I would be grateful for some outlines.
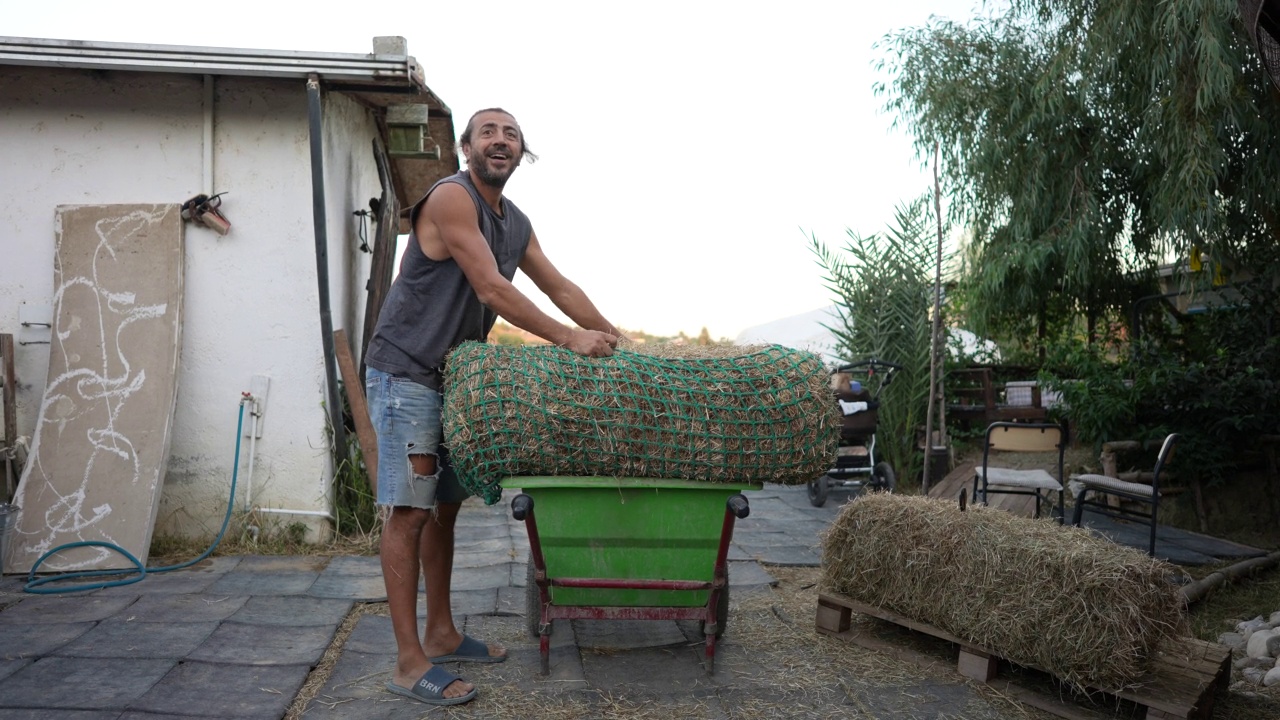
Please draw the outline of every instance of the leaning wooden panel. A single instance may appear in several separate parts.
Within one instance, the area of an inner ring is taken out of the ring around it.
[[[17,526],[7,545],[6,572],[27,572],[47,550],[78,541],[112,542],[146,562],[169,452],[182,324],[184,231],[179,205],[59,206],[55,223],[54,316],[48,375],[30,455],[13,502],[22,508]],[[132,566],[124,557],[100,547],[80,547],[57,553],[40,565],[40,572],[120,568]]]

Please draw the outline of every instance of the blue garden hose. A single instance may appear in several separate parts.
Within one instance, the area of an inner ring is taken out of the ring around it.
[[[24,591],[35,594],[58,594],[127,585],[141,581],[150,573],[161,573],[190,567],[208,557],[217,547],[226,531],[232,514],[239,464],[244,405],[252,400],[247,395],[240,401],[237,425],[237,435],[230,496],[221,529],[209,547],[197,557],[185,563],[163,567],[148,569],[129,551],[113,543],[98,541],[80,541],[61,545],[48,551],[37,560],[29,572]],[[35,579],[36,569],[50,556],[58,552],[77,547],[102,547],[120,554],[133,563],[134,568],[79,571]],[[129,574],[136,572],[136,576],[115,580],[77,585],[44,588],[39,586],[89,576],[98,577]]]

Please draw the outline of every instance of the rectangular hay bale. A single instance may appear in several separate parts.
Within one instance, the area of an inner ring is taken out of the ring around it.
[[[1147,669],[1156,646],[1184,630],[1183,603],[1169,577],[1177,572],[1168,564],[1051,520],[1031,520],[981,506],[962,511],[949,501],[899,495],[876,494],[846,504],[824,538],[821,588],[928,624],[1019,664],[1041,668],[1077,687],[1127,688]]]

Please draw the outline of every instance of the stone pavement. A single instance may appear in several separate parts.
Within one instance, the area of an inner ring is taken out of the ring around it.
[[[0,578],[0,720],[55,718],[71,720],[158,720],[162,718],[276,719],[282,717],[356,603],[385,599],[377,557],[241,557],[215,557],[189,569],[154,575],[127,586],[50,596],[21,593],[22,576]],[[557,623],[552,639],[551,676],[540,677],[537,641],[528,634],[524,619],[526,536],[504,502],[490,507],[470,501],[459,518],[453,587],[455,616],[467,632],[506,643],[512,658],[488,669],[479,699],[468,705],[469,717],[485,717],[485,694],[497,680],[507,692],[565,692],[577,702],[629,692],[667,703],[693,698],[713,717],[738,717],[751,713],[747,704],[778,682],[775,671],[758,667],[734,638],[732,626],[718,647],[716,675],[705,675],[697,630],[673,621],[577,621]],[[816,566],[820,558],[819,537],[845,498],[834,495],[823,509],[809,506],[804,488],[769,487],[748,494],[752,514],[737,525],[730,557],[731,595],[739,600],[776,583],[766,566]],[[358,618],[323,688],[309,704],[305,717],[332,720],[419,717],[430,708],[385,692],[395,648],[388,617],[366,613]],[[953,672],[886,690],[852,685],[830,691],[833,716],[849,713],[848,698],[855,694],[864,717],[955,717],[956,708],[977,708],[963,717],[1001,717]]]

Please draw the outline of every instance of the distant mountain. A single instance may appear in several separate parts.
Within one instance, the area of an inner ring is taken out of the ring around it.
[[[745,329],[735,338],[735,343],[740,345],[764,343],[776,344],[816,353],[830,366],[841,365],[856,358],[839,358],[836,338],[827,327],[831,326],[840,327],[841,321],[836,306],[832,305],[804,313],[780,319]],[[992,362],[998,362],[1000,355],[998,347],[991,341],[982,339],[962,328],[948,327],[945,331],[950,338],[958,338],[965,354],[971,356],[981,354]]]
[[[836,355],[836,340],[826,326],[839,325],[840,321],[835,305],[780,319],[745,329],[735,339],[735,343],[740,345],[759,344],[775,344],[815,353],[821,357],[826,364],[837,365],[845,361]]]

